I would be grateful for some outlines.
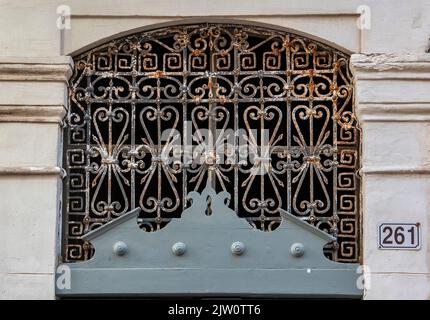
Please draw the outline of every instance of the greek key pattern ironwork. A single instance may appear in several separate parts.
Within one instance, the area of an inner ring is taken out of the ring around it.
[[[75,57],[74,73],[70,81],[70,107],[66,123],[64,165],[67,172],[64,200],[64,261],[88,260],[92,251],[90,244],[81,240],[82,235],[136,207],[141,207],[140,227],[145,231],[156,231],[166,226],[172,218],[180,218],[182,212],[189,204],[185,199],[189,191],[202,191],[208,182],[218,191],[226,190],[233,195],[228,205],[255,227],[263,231],[273,231],[280,223],[279,207],[337,237],[337,241],[325,247],[326,255],[338,262],[357,262],[360,254],[360,180],[358,174],[360,162],[360,133],[354,111],[353,79],[349,69],[349,56],[327,45],[295,34],[246,25],[209,23],[165,28],[132,35],[109,42]],[[199,133],[201,129],[215,129],[230,133],[208,139]],[[175,145],[183,145],[191,140],[192,150],[170,148]],[[169,161],[175,151],[181,161]],[[246,144],[248,153],[242,156],[242,148]],[[184,161],[188,151],[191,161]]]

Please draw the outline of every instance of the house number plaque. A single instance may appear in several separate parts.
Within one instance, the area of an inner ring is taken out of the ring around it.
[[[379,249],[400,249],[419,250],[421,247],[421,232],[420,223],[396,223],[388,222],[386,223],[380,223],[378,227],[378,243]]]

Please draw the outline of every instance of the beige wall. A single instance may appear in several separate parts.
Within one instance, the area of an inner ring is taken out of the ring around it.
[[[102,38],[137,27],[179,19],[197,17],[219,17],[249,20],[270,23],[303,31],[336,43],[355,52],[409,52],[422,53],[428,46],[430,23],[430,2],[423,0],[370,0],[366,1],[356,0],[345,1],[331,0],[322,1],[316,0],[267,0],[263,1],[255,0],[219,0],[215,1],[195,0],[180,1],[168,0],[128,0],[122,1],[104,0],[72,0],[23,0],[19,1],[1,0],[0,23],[2,27],[0,31],[0,51],[3,56],[25,55],[36,56],[46,56],[59,55],[61,48],[60,33],[56,28],[56,8],[60,5],[70,5],[72,17],[72,29],[64,33],[64,53],[69,53]],[[371,18],[370,30],[361,30],[356,29],[357,8],[364,4],[370,8]]]
[[[363,157],[362,162],[363,190],[363,262],[369,268],[371,285],[365,296],[368,299],[430,299],[430,249],[428,245],[430,226],[430,142],[428,138],[430,133],[430,54],[387,54],[359,55],[352,56],[352,65],[355,72],[357,91],[356,95],[357,109],[363,132]],[[380,222],[417,222],[421,223],[423,245],[420,251],[396,250],[378,250],[377,227]]]
[[[56,253],[61,187],[61,134],[60,125],[66,105],[67,84],[71,62],[67,55],[103,38],[136,28],[188,18],[249,20],[291,28],[322,38],[356,53],[394,53],[390,55],[355,56],[353,63],[357,77],[357,95],[358,109],[363,129],[363,197],[364,263],[370,267],[371,287],[366,293],[366,298],[430,298],[430,250],[428,244],[430,193],[430,147],[428,141],[430,113],[430,88],[429,57],[423,53],[429,45],[430,15],[430,2],[426,0],[372,0],[366,1],[310,0],[267,0],[263,1],[237,0],[189,0],[185,1],[167,0],[82,1],[41,0],[25,1],[0,0],[0,213],[2,221],[0,225],[0,240],[10,245],[0,248],[0,298],[54,298],[53,279]],[[379,221],[418,221],[422,223],[424,245],[420,251],[381,251],[376,248],[376,226]],[[56,28],[57,17],[56,7],[65,4],[71,7],[71,29],[61,31]],[[363,3],[370,8],[370,29],[360,30],[357,26],[357,8]]]
[[[71,61],[69,57],[54,56],[49,58],[41,57],[26,58],[22,57],[0,57],[0,220],[0,239],[3,244],[0,249],[0,298],[31,298],[48,299],[54,297],[53,279],[56,261],[56,253],[59,215],[61,184],[61,129],[59,125],[65,113],[67,82],[70,73]]]

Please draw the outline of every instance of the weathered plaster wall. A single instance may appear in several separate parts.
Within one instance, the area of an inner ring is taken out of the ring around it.
[[[211,1],[193,0],[182,1],[162,0],[88,1],[84,0],[25,0],[19,1],[1,0],[0,20],[2,27],[0,31],[0,51],[3,56],[23,55],[38,56],[58,55],[61,49],[60,33],[56,28],[56,8],[60,5],[70,5],[72,17],[72,28],[65,33],[64,52],[67,54],[101,38],[110,36],[116,33],[151,24],[192,17],[220,17],[250,20],[275,24],[307,32],[334,42],[355,52],[424,52],[428,45],[428,31],[430,27],[430,2],[423,0],[370,0],[366,1],[356,0],[345,1],[329,0],[324,1],[312,0],[293,0],[289,1],[277,0],[258,1],[238,0],[234,1],[226,0]],[[370,8],[371,18],[370,30],[358,30],[356,26],[357,10],[361,5],[366,5]]]
[[[430,299],[430,249],[428,245],[430,201],[430,143],[428,138],[430,133],[429,113],[430,109],[430,54],[383,54],[361,55],[357,54],[352,57],[351,63],[355,71],[357,88],[356,98],[358,114],[363,130],[363,158],[362,162],[363,188],[363,261],[370,269],[371,288],[366,292],[366,299]],[[421,251],[378,250],[377,225],[382,222],[421,222],[423,245]]]
[[[60,170],[61,131],[59,125],[65,113],[67,82],[70,72],[71,61],[69,57],[59,56],[26,58],[17,56],[13,57],[0,57],[0,213],[2,222],[0,226],[0,238],[3,244],[0,250],[0,298],[16,299],[14,298],[49,299],[54,298],[54,272],[55,268],[60,199]]]
[[[429,58],[424,53],[429,46],[430,26],[430,2],[425,0],[371,0],[367,1],[271,0],[262,1],[238,0],[189,0],[185,1],[165,0],[84,1],[40,0],[0,0],[0,219],[0,240],[9,245],[0,248],[0,298],[54,298],[53,277],[55,264],[60,202],[61,131],[59,126],[66,106],[67,79],[70,74],[70,59],[65,56],[100,39],[135,28],[187,18],[207,17],[257,21],[299,30],[327,40],[356,53],[394,53],[390,55],[357,56],[352,60],[357,76],[357,106],[363,129],[363,198],[364,262],[371,270],[371,289],[366,292],[366,298],[430,298],[430,250],[428,245],[430,190],[429,132],[430,88]],[[378,222],[395,220],[418,221],[422,223],[424,245],[421,251],[381,251],[376,248],[376,226]],[[58,5],[69,5],[71,9],[71,29],[61,31],[56,28]],[[359,30],[356,23],[358,16],[357,9],[361,4],[370,7],[370,29]]]

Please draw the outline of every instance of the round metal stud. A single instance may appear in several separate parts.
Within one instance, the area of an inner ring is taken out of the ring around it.
[[[232,253],[236,255],[240,255],[244,253],[246,248],[244,244],[244,243],[238,241],[233,243],[232,242],[231,249],[230,247]]]
[[[300,257],[303,256],[305,251],[304,246],[302,243],[294,243],[293,245],[292,243],[290,250],[291,250],[291,254],[296,257]]]
[[[113,246],[113,251],[116,255],[121,256],[125,255],[128,251],[128,247],[126,243],[122,241],[117,241]]]
[[[186,249],[186,244],[182,242],[175,242],[177,243],[173,244],[172,249],[173,254],[177,255],[175,256],[180,256],[184,254],[185,254],[187,247]]]

